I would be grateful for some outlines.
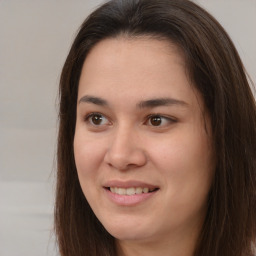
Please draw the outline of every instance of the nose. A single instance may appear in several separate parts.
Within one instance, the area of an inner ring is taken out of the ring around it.
[[[113,133],[107,150],[104,158],[105,162],[112,167],[119,170],[127,170],[132,168],[141,167],[145,165],[147,161],[147,157],[144,148],[143,142],[135,131],[131,129],[121,129],[122,128],[118,129]]]

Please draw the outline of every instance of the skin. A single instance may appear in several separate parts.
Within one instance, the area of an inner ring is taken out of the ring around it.
[[[140,38],[132,39],[120,37],[113,39],[106,39],[97,44],[88,55],[83,66],[79,84],[77,108],[77,117],[74,144],[75,159],[80,183],[84,194],[92,209],[97,217],[110,234],[116,238],[119,255],[148,255],[188,256],[192,255],[201,227],[205,217],[207,197],[211,186],[214,167],[213,152],[211,144],[211,130],[210,120],[201,97],[187,77],[183,58],[176,46],[166,41],[147,38]],[[159,189],[148,199],[131,206],[115,204],[106,194],[105,184],[111,180],[124,181],[133,180],[150,184]],[[173,99],[167,104],[160,100],[152,103],[152,99],[167,99]],[[157,122],[150,115],[158,115]],[[92,113],[97,113],[98,121]]]

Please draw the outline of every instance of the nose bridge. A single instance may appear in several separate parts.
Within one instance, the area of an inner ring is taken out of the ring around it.
[[[134,129],[129,125],[119,125],[121,126],[117,127],[113,135],[112,142],[112,146],[111,144],[112,150],[118,149],[116,150],[120,152],[128,151],[131,146],[132,148],[133,144],[133,138],[136,135]]]
[[[124,170],[130,167],[141,166],[146,163],[146,156],[144,148],[143,150],[143,145],[140,139],[139,133],[137,129],[128,124],[122,124],[115,128],[115,130],[112,134],[108,149],[106,153],[106,160],[108,164],[120,170]]]

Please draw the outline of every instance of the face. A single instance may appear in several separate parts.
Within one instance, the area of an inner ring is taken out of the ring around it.
[[[81,186],[84,194],[94,213],[109,233],[121,241],[129,240],[154,241],[170,237],[174,235],[185,235],[197,232],[205,216],[207,197],[211,184],[214,165],[211,144],[211,134],[210,121],[200,95],[190,82],[186,75],[184,60],[176,47],[168,42],[145,38],[133,39],[118,38],[104,40],[97,44],[88,55],[83,66],[79,84],[77,107],[77,117],[74,142],[75,161]]]

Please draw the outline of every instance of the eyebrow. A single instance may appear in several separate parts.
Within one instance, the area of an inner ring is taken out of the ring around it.
[[[179,105],[182,106],[189,106],[187,105],[189,104],[184,101],[171,98],[158,98],[154,99],[150,99],[145,101],[142,101],[136,105],[140,108],[151,108],[161,106]]]
[[[146,108],[152,108],[162,106],[178,105],[183,106],[189,106],[187,105],[189,104],[184,101],[171,98],[154,98],[156,99],[151,99],[139,102],[137,105],[137,107],[141,109]],[[79,99],[79,101],[78,104],[83,103],[90,103],[101,106],[109,106],[108,102],[102,98],[88,95],[86,95]]]
[[[103,106],[107,106],[108,105],[107,101],[101,98],[87,95],[86,95],[81,98],[80,99],[78,103],[79,104],[83,102],[84,103],[91,103],[97,105]]]

